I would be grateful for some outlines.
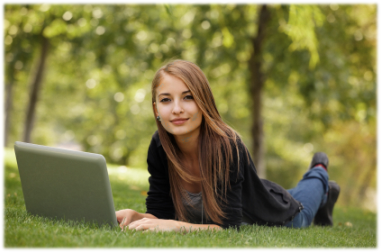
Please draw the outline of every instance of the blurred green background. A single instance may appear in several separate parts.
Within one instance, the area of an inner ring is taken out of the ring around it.
[[[254,110],[260,110],[263,123],[263,156],[266,178],[288,188],[295,186],[307,168],[314,152],[325,151],[330,158],[330,179],[337,181],[342,189],[338,204],[345,206],[353,205],[376,211],[376,5],[267,5],[268,18],[259,56],[260,69],[263,74],[263,85],[260,90],[262,107],[254,107],[250,59],[254,55],[253,40],[257,38],[262,5],[224,5],[220,4],[204,5],[105,5],[89,4],[67,5],[45,4],[13,5],[7,3],[4,7],[4,50],[5,82],[4,86],[5,122],[5,147],[12,148],[15,141],[28,141],[37,144],[70,148],[103,154],[108,162],[118,165],[146,169],[147,150],[156,126],[151,103],[151,82],[155,71],[167,61],[180,58],[191,61],[200,66],[208,78],[220,113],[224,121],[240,133],[249,150],[253,154],[253,140],[252,127]]]

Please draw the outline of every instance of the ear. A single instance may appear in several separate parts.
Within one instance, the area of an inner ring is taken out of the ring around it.
[[[159,114],[157,110],[156,103],[157,102],[153,102],[153,107],[155,115],[156,118]]]

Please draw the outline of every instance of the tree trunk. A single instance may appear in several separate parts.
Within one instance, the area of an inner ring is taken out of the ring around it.
[[[266,171],[264,157],[264,141],[263,124],[263,120],[261,112],[262,108],[262,90],[264,83],[265,79],[265,75],[262,71],[262,47],[264,39],[265,39],[267,24],[270,18],[270,13],[266,4],[260,7],[258,18],[258,28],[256,37],[252,38],[253,52],[249,61],[249,68],[251,75],[250,86],[251,96],[253,101],[252,114],[253,121],[252,128],[252,137],[253,151],[254,153],[253,158],[257,168],[258,176],[262,178],[266,178]]]
[[[35,77],[31,85],[29,96],[29,102],[27,107],[27,111],[25,124],[23,142],[30,142],[31,134],[33,127],[35,115],[36,105],[38,101],[39,96],[39,92],[41,88],[42,79],[46,60],[48,51],[49,43],[48,39],[41,34],[41,51],[39,60]]]
[[[11,80],[6,87],[5,107],[5,111],[4,112],[5,116],[4,135],[4,147],[6,147],[8,143],[8,137],[10,126],[11,114],[13,107],[13,84],[14,86],[13,76],[10,76]]]

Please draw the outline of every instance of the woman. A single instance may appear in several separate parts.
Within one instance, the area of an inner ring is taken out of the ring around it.
[[[116,215],[121,228],[126,226],[130,229],[140,230],[185,231],[212,229],[219,230],[223,228],[234,227],[238,229],[241,224],[253,224],[274,226],[303,227],[309,226],[315,217],[314,223],[320,225],[332,225],[332,210],[338,196],[340,189],[336,183],[328,181],[328,157],[323,153],[315,153],[309,169],[296,188],[286,191],[280,186],[267,180],[259,179],[253,162],[239,134],[221,120],[209,84],[201,69],[191,62],[176,60],[159,69],[152,82],[152,103],[158,129],[153,136],[149,147],[147,160],[150,186],[146,201],[147,213],[139,213],[131,209],[117,211]]]

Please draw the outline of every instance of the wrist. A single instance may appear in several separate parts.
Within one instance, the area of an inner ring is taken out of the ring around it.
[[[132,211],[131,218],[131,222],[132,222],[139,219],[139,213],[137,211],[133,210],[130,211]]]
[[[180,221],[176,221],[174,220],[173,222],[177,232],[184,233],[189,233],[190,230],[189,229],[188,225],[189,223],[182,222]]]

